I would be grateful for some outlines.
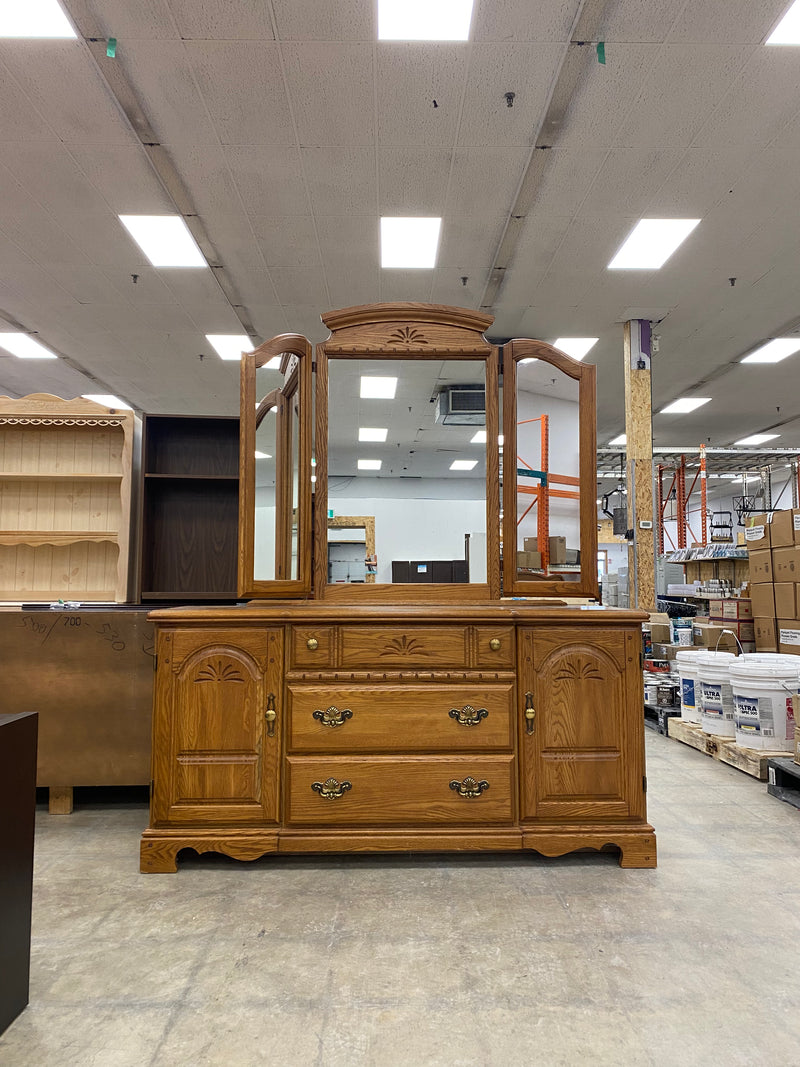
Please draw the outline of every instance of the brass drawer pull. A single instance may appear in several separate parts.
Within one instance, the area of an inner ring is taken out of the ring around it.
[[[451,709],[449,712],[449,717],[455,720],[460,724],[469,727],[479,725],[480,721],[488,717],[488,710],[484,708],[476,709],[469,705],[467,705],[460,709]]]
[[[533,696],[532,692],[527,692],[525,695],[526,702],[525,709],[526,728],[527,734],[532,735],[534,732],[534,725],[536,712],[533,703]]]
[[[344,725],[345,721],[353,717],[353,712],[349,709],[337,709],[334,705],[325,710],[315,710],[312,714],[312,718],[319,721],[325,727],[335,728]]]
[[[311,786],[312,791],[319,793],[324,798],[330,800],[340,798],[344,793],[352,788],[352,783],[347,780],[340,782],[334,778],[330,778],[323,782],[314,782]]]
[[[318,649],[319,643],[316,638],[310,637],[312,638],[307,639],[306,645],[309,650],[314,651]]]
[[[265,718],[267,725],[267,735],[274,738],[275,730],[276,713],[274,705],[275,697],[273,693],[268,694],[267,707],[265,714]]]
[[[456,791],[461,796],[467,798],[477,798],[489,787],[489,783],[485,780],[477,781],[471,777],[467,777],[460,782],[455,779],[449,783],[450,789]]]
[[[500,639],[496,638],[492,638],[489,642],[489,646],[492,651],[497,651],[501,648],[501,643]]]

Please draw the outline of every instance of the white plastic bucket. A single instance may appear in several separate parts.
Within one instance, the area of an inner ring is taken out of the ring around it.
[[[706,653],[700,650],[686,651],[680,650],[676,655],[677,670],[680,678],[681,698],[681,719],[699,724],[701,712],[700,705],[700,693],[697,678],[697,659]]]
[[[734,705],[729,672],[730,664],[737,658],[732,652],[703,652],[697,659],[697,680],[700,691],[701,726],[704,732],[715,735],[735,737]]]
[[[792,751],[794,744],[795,721],[791,696],[800,690],[800,657],[775,654],[756,655],[742,658],[730,667],[730,677],[734,703],[736,743],[748,748]]]

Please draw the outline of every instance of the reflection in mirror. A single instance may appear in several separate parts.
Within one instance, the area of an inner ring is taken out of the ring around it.
[[[287,430],[290,437],[288,451],[291,456],[291,522],[289,534],[289,544],[288,577],[293,580],[298,579],[299,567],[298,548],[299,494],[299,480],[300,476],[299,463],[300,422],[299,399],[298,392],[294,388],[288,400],[291,414]]]
[[[276,514],[278,435],[276,376],[274,372],[258,369],[256,375],[257,419],[261,419],[256,428],[255,443],[255,511],[254,540],[254,577],[256,581],[276,579]]]
[[[517,515],[517,579],[527,581],[544,580],[570,582],[580,582],[579,428],[579,383],[551,364],[538,359],[522,359],[517,362],[516,410],[517,414]]]
[[[358,516],[374,519],[375,553],[372,560],[363,556],[343,573],[330,569],[329,582],[359,582],[396,583],[486,582],[486,475],[485,364],[480,360],[405,359],[329,359],[328,509],[336,516]]]

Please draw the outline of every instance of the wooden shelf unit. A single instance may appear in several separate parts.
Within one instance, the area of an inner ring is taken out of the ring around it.
[[[131,478],[135,417],[133,411],[110,408],[82,399],[65,400],[46,394],[35,394],[17,399],[0,397],[0,600],[93,600],[125,602],[128,598]]]
[[[142,434],[144,438],[139,595],[142,601],[236,599],[238,516],[239,418],[169,415],[146,415]]]

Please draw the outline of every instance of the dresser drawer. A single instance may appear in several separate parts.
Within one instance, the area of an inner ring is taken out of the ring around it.
[[[391,684],[359,685],[324,683],[315,685],[295,684],[289,686],[289,748],[294,751],[343,752],[473,751],[511,748],[514,728],[513,683],[476,683],[461,684]]]
[[[478,825],[511,823],[515,818],[513,759],[511,754],[474,757],[332,757],[328,758],[293,756],[287,758],[287,820],[290,825],[349,826],[360,825]]]
[[[475,660],[475,666],[482,669],[504,669],[512,668],[516,663],[515,646],[515,629],[510,626],[478,626],[474,628],[476,653]]]
[[[454,668],[463,668],[469,666],[469,626],[371,626],[353,625],[341,627],[341,667],[347,669],[375,669],[388,670]]]
[[[292,626],[289,644],[289,656],[290,668],[324,669],[333,665],[335,652],[335,626],[310,626],[306,627]]]

